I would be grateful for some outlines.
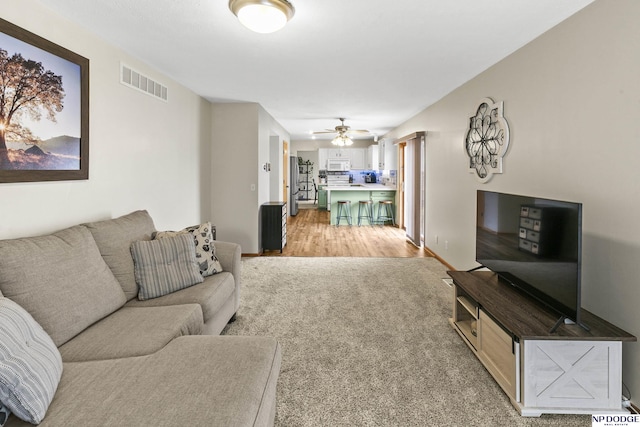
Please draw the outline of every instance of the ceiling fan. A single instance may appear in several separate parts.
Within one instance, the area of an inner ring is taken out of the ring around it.
[[[338,135],[332,140],[332,144],[340,146],[351,145],[354,143],[348,134],[367,134],[370,132],[367,130],[351,130],[349,126],[344,125],[345,118],[339,118],[341,125],[336,126],[334,130],[326,129],[325,131],[321,131],[313,132],[312,135],[320,134],[324,134],[337,133]]]

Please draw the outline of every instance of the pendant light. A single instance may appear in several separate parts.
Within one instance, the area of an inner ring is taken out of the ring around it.
[[[292,4],[287,0],[229,0],[229,9],[235,14],[243,25],[255,32],[262,33],[272,33],[284,27],[289,20],[293,17],[295,10]]]

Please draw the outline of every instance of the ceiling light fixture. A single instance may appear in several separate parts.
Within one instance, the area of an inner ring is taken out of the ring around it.
[[[235,14],[243,25],[255,32],[262,33],[271,33],[283,28],[286,24],[293,16],[295,12],[294,6],[287,0],[229,0],[229,9]]]
[[[341,134],[337,136],[330,142],[334,145],[341,146],[349,146],[353,144],[353,140],[350,138],[345,134]]]

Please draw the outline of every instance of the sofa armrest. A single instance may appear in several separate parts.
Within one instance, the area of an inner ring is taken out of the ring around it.
[[[230,272],[233,275],[235,283],[237,303],[236,308],[239,304],[239,296],[241,284],[241,248],[239,244],[215,240],[214,244],[215,244],[216,255],[224,271]]]

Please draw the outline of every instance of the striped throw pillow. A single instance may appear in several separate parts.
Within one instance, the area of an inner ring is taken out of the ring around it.
[[[177,236],[176,235],[189,233],[194,237],[196,258],[199,265],[200,271],[203,276],[208,276],[222,272],[223,268],[216,254],[215,242],[213,238],[212,227],[210,221],[202,224],[188,227],[180,231],[164,231],[154,233],[154,239],[158,239]]]
[[[193,238],[189,233],[176,236],[160,240],[144,241],[136,241],[131,246],[131,251],[134,262],[134,272],[136,281],[139,287],[138,300],[145,300],[159,297],[204,281],[195,258],[195,244]]]
[[[19,418],[33,424],[39,424],[43,419],[57,389],[62,373],[63,367],[60,353],[50,337],[27,311],[8,298],[0,297],[0,402]]]

